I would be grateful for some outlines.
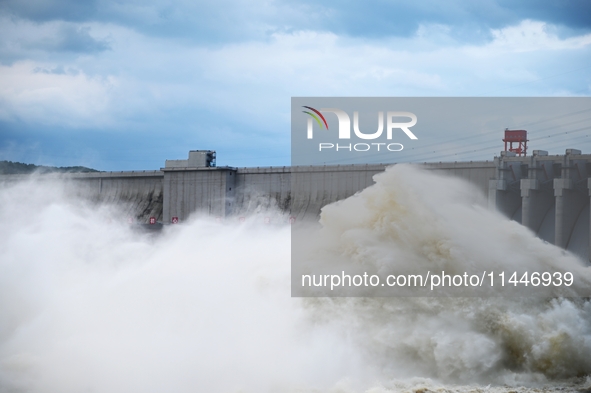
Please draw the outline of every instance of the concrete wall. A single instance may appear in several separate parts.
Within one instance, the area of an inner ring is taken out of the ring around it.
[[[236,192],[234,196],[234,213],[238,215],[248,215],[271,207],[279,209],[283,211],[289,211],[291,203],[291,167],[264,167],[260,168],[240,168],[236,169]]]
[[[496,172],[496,163],[492,161],[476,161],[464,162],[442,163],[426,163],[420,164],[423,168],[447,175],[458,177],[463,179],[475,185],[484,195],[488,195],[489,185],[489,180],[495,176]]]
[[[131,218],[138,223],[148,223],[150,217],[154,217],[160,222],[163,217],[163,206],[164,196],[162,184],[164,176],[163,171],[129,171],[124,172],[75,173],[71,174],[48,174],[35,176],[25,175],[0,175],[0,185],[24,180],[41,181],[60,181],[65,187],[67,192],[80,197],[86,198],[95,203],[101,203],[116,204],[126,219]]]
[[[170,223],[173,217],[177,217],[180,221],[184,221],[193,213],[200,213],[212,216],[224,217],[232,213],[234,202],[236,171],[232,168],[213,168],[209,167],[195,168],[177,168],[171,167],[162,169],[164,174],[163,187],[165,197],[163,208],[163,223]]]
[[[290,167],[236,168],[236,185],[235,204],[233,212],[241,215],[253,213],[272,206],[287,212],[297,219],[316,219],[323,206],[348,197],[373,184],[373,175],[385,171],[386,165],[382,164],[366,165],[306,166]],[[419,164],[421,167],[448,175],[460,177],[472,183],[486,195],[488,188],[489,179],[495,175],[495,165],[493,161],[477,162],[431,163]]]
[[[150,217],[154,217],[157,221],[162,219],[164,195],[162,187],[163,175],[161,171],[135,171],[131,172],[110,172],[72,175],[71,179],[76,180],[78,193],[98,203],[116,204],[127,216],[132,218],[138,223],[148,223]]]
[[[344,199],[369,186],[374,184],[373,177],[376,174],[385,170],[385,165],[346,165],[342,166],[300,167],[292,167],[292,201],[290,214],[298,219],[307,219],[316,220],[320,213],[321,208],[336,201]]]
[[[195,168],[170,166],[157,171],[72,174],[59,176],[76,186],[71,188],[74,193],[100,203],[113,203],[121,206],[123,213],[136,218],[138,223],[147,223],[150,216],[161,222],[169,224],[174,216],[184,221],[196,213],[219,217],[255,214],[272,206],[298,219],[317,219],[323,206],[350,196],[374,183],[373,176],[385,170],[385,164],[373,165],[350,165],[248,168],[210,167]],[[493,161],[417,164],[426,169],[461,178],[475,185],[488,199],[489,206],[526,226],[543,239],[573,252],[587,259],[591,254],[590,206],[591,190],[591,155],[584,155],[570,148],[565,155],[548,156],[545,152],[535,151],[534,155],[526,157],[511,157],[504,153]],[[22,180],[27,176],[0,175],[0,182]]]
[[[120,205],[124,213],[136,219],[138,223],[148,223],[150,217],[155,217],[159,222],[170,223],[173,217],[177,217],[184,222],[191,214],[196,212],[218,217],[233,215],[248,215],[273,207],[290,214],[298,219],[316,219],[322,207],[328,204],[348,197],[374,183],[373,176],[383,171],[387,165],[354,165],[242,168],[216,167],[191,167],[171,165],[158,171],[109,172],[53,175],[44,175],[43,178],[59,178],[72,183],[71,192],[99,203],[110,203]],[[428,169],[460,177],[474,183],[484,192],[489,178],[494,175],[494,162],[487,162],[418,164]],[[0,179],[13,180],[28,178],[27,176],[3,175]]]

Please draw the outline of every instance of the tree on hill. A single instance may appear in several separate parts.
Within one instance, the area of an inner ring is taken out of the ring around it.
[[[100,172],[97,170],[81,166],[62,167],[44,166],[40,166],[32,164],[27,164],[18,162],[6,161],[0,161],[0,174],[30,174],[34,172],[41,173],[77,173]]]

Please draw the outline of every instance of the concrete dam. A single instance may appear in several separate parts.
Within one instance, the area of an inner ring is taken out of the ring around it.
[[[390,164],[240,168],[215,166],[215,151],[191,151],[187,160],[167,160],[164,167],[155,171],[139,171],[84,173],[61,175],[77,195],[99,203],[113,203],[121,207],[125,215],[138,223],[147,224],[151,221],[166,224],[185,221],[193,212],[223,218],[247,217],[271,207],[279,209],[294,220],[317,219],[321,208],[330,203],[346,198],[373,184],[373,176],[385,170]],[[532,156],[517,156],[512,152],[504,152],[490,161],[459,162],[414,164],[431,171],[463,179],[477,187],[488,200],[488,205],[529,228],[544,240],[575,253],[586,260],[590,260],[590,235],[591,155],[572,149],[567,149],[564,155],[549,155],[544,151],[534,150]],[[29,175],[0,175],[0,184],[26,179]],[[56,177],[51,175],[41,175],[38,179]]]

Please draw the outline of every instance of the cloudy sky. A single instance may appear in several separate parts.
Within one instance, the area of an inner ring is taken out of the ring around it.
[[[186,158],[189,149],[212,149],[218,151],[218,165],[245,166],[290,165],[290,100],[292,96],[437,96],[591,96],[591,2],[584,0],[477,0],[321,1],[254,1],[232,0],[205,1],[117,0],[0,0],[0,159],[48,165],[83,165],[105,170],[159,169],[166,159]],[[489,159],[501,148],[500,133],[462,142],[458,135],[449,136],[463,151],[475,151],[462,159]],[[591,153],[591,138],[580,126],[568,145]],[[453,149],[439,151],[430,145],[422,154],[422,159],[453,160]],[[543,139],[548,142],[561,137],[548,132]],[[541,142],[535,148],[550,149]],[[487,151],[477,148],[492,145]]]

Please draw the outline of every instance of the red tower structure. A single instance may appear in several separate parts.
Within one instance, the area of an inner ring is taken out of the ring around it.
[[[503,141],[505,144],[504,150],[514,152],[518,156],[526,156],[528,139],[527,138],[527,130],[513,130],[505,129],[504,137]],[[512,145],[516,143],[515,147]]]

